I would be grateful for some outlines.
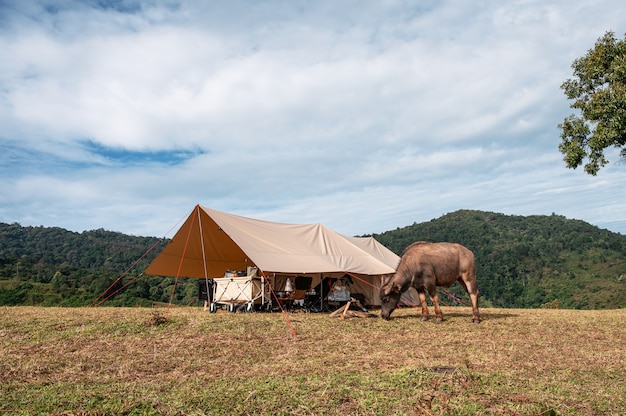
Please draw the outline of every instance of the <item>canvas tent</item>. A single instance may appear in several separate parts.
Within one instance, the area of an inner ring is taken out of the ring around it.
[[[145,274],[177,277],[200,278],[220,278],[228,270],[245,270],[249,267],[256,267],[265,277],[296,276],[312,276],[314,286],[326,277],[340,277],[347,274],[354,277],[351,291],[364,295],[368,305],[379,305],[378,289],[385,278],[393,274],[400,258],[373,238],[347,237],[333,231],[321,224],[286,224],[247,218],[218,211],[197,205],[168,244],[146,269]]]

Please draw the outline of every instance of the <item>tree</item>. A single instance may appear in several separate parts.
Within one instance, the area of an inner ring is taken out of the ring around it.
[[[608,162],[604,154],[604,150],[612,146],[620,149],[621,158],[626,158],[626,34],[624,40],[617,40],[612,32],[608,32],[598,39],[593,49],[589,50],[586,55],[575,60],[572,65],[574,77],[564,82],[561,87],[568,99],[574,101],[569,107],[581,111],[579,116],[573,114],[566,118],[559,126],[562,141],[558,149],[564,154],[564,160],[568,168],[574,169],[582,165],[587,157],[584,169],[586,173],[595,176]]]

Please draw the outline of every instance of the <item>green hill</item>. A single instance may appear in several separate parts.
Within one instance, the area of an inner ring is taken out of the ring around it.
[[[373,236],[399,255],[413,241],[454,241],[465,245],[475,252],[482,306],[529,308],[534,307],[552,307],[592,309],[626,308],[626,236],[598,228],[582,221],[567,219],[561,216],[510,216],[487,212],[462,210],[428,221]],[[58,228],[32,227],[0,223],[0,305],[84,306],[90,304],[122,274],[123,279],[115,284],[114,290],[127,286],[108,301],[107,305],[149,305],[153,302],[169,302],[175,279],[145,276],[133,281],[168,242],[154,238],[130,236],[101,229],[77,233]],[[173,303],[186,304],[193,302],[197,293],[197,282],[181,279],[177,284]],[[465,296],[458,284],[450,290],[454,294]]]
[[[465,245],[475,253],[481,301],[485,306],[526,308],[533,307],[556,307],[584,309],[626,308],[626,236],[596,227],[579,220],[571,220],[559,215],[543,216],[510,216],[489,212],[461,210],[430,221],[374,235],[375,238],[395,252],[401,254],[404,248],[414,241],[453,241]],[[464,293],[456,284],[451,291],[457,294]]]
[[[130,236],[100,229],[78,233],[55,227],[23,227],[18,224],[0,223],[0,305],[84,306],[90,304],[123,273],[126,278],[112,286],[114,291],[142,272],[166,243],[156,238]],[[115,305],[149,305],[152,301],[168,301],[173,280],[153,277],[142,277],[109,302]],[[143,256],[152,247],[153,251]],[[179,291],[177,301],[182,296]]]

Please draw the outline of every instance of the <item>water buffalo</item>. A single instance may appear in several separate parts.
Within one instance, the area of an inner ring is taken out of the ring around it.
[[[442,321],[443,317],[437,294],[436,286],[449,287],[457,280],[465,288],[471,300],[473,312],[472,322],[476,323],[480,322],[478,306],[478,290],[475,269],[475,262],[473,252],[458,243],[438,243],[416,242],[405,249],[395,273],[393,277],[383,284],[380,291],[381,305],[381,317],[388,320],[392,312],[396,308],[402,293],[412,286],[417,290],[422,307],[422,320],[428,320],[428,310],[425,293],[428,292],[433,303],[437,321]]]

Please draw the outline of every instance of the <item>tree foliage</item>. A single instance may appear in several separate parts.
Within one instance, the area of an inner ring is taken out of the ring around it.
[[[597,309],[626,307],[626,236],[598,228],[582,221],[567,219],[559,215],[543,216],[513,216],[481,211],[461,210],[430,221],[374,235],[376,239],[400,255],[407,246],[416,241],[448,241],[461,243],[473,251],[476,258],[478,282],[482,304],[500,307],[540,307],[556,300],[563,308]],[[453,285],[451,292],[460,296],[466,296],[459,285]]]
[[[579,111],[579,115],[570,115],[559,125],[562,141],[559,146],[567,167],[574,169],[584,164],[585,172],[595,176],[601,168],[608,163],[604,153],[606,149],[612,146],[621,149],[621,156],[626,158],[626,34],[624,40],[617,40],[612,32],[607,32],[584,56],[575,60],[572,65],[574,77],[564,82],[561,87],[568,99],[573,101],[570,107]]]
[[[18,224],[0,224],[0,305],[88,306],[122,275],[111,291],[129,285],[109,300],[106,304],[125,306],[148,305],[152,302],[169,302],[174,279],[148,275],[128,284],[145,269],[167,243],[152,237],[136,237],[100,229],[77,233],[54,227],[23,227]],[[197,293],[197,282],[182,282],[175,294],[174,303],[190,302]],[[194,287],[194,292],[185,286]]]
[[[567,219],[561,216],[509,216],[489,212],[462,210],[432,220],[379,234],[374,237],[398,254],[415,241],[450,241],[462,243],[475,252],[482,306],[513,307],[538,307],[557,304],[564,308],[598,309],[626,307],[626,236],[600,229],[582,221]],[[174,288],[175,279],[144,275],[135,280],[168,242],[148,237],[137,237],[101,230],[76,233],[58,228],[32,227],[0,223],[0,305],[86,306],[91,304],[127,270],[127,275],[113,286],[113,290],[125,288],[104,303],[111,306],[148,306],[155,302],[169,302]],[[191,304],[198,294],[197,279],[178,279],[172,303]],[[459,285],[453,285],[451,292],[461,297],[466,296]]]

